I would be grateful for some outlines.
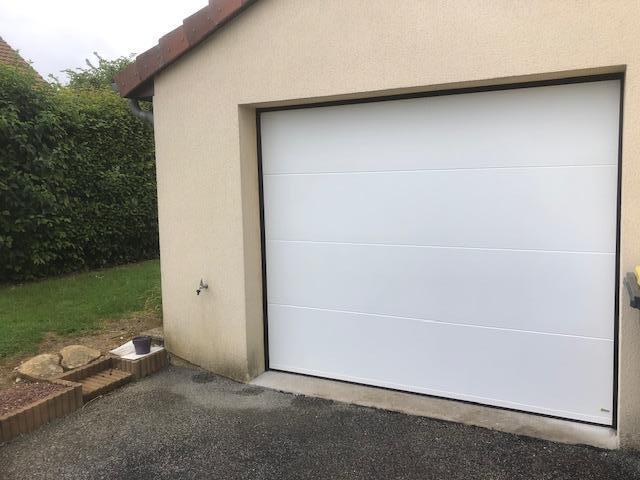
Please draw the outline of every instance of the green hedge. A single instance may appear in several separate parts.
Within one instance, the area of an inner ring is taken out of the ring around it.
[[[153,132],[151,127],[130,114],[125,101],[108,88],[74,88],[44,83],[28,70],[0,65],[0,282],[20,281],[85,269],[124,263],[158,256],[158,237]]]

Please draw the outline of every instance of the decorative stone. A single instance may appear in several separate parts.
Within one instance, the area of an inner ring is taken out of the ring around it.
[[[83,366],[95,360],[101,356],[101,352],[97,350],[81,345],[71,345],[63,348],[60,352],[62,359],[61,363],[63,368],[69,370]]]
[[[64,370],[60,364],[60,359],[58,355],[52,354],[42,354],[31,358],[20,365],[17,370],[21,374],[29,377],[46,378],[50,378],[59,374],[63,373]]]

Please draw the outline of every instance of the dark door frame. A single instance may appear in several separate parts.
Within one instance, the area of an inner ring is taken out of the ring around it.
[[[260,108],[256,109],[256,124],[259,196],[263,299],[263,326],[264,332],[265,370],[269,370],[268,315],[266,250],[264,204],[261,125],[261,114],[267,112],[358,104],[463,94],[528,88],[614,80],[620,81],[620,99],[619,122],[616,233],[614,308],[614,319],[613,398],[612,427],[617,428],[618,420],[619,328],[620,254],[621,194],[623,122],[625,73],[617,73],[572,77],[561,79],[534,81],[496,85],[449,89],[383,96],[375,96],[363,98]],[[551,415],[530,412],[444,397],[437,397],[448,400],[540,416],[602,426],[602,424],[564,418]],[[390,390],[396,390],[391,388],[375,387]],[[418,395],[433,396],[413,392]]]

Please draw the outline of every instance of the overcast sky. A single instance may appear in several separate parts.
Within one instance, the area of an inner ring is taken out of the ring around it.
[[[31,60],[37,71],[46,78],[50,73],[64,80],[60,71],[68,68],[83,67],[86,58],[91,58],[94,51],[106,58],[113,58],[134,53],[138,54],[155,45],[160,37],[181,24],[182,20],[207,4],[206,0],[0,0],[0,35],[27,60]]]

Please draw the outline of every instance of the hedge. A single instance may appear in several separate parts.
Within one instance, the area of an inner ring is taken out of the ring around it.
[[[86,269],[107,266],[156,257],[159,255],[153,132],[150,126],[131,115],[124,100],[108,88],[73,88],[45,83],[28,70],[0,64],[0,283],[21,281]]]

